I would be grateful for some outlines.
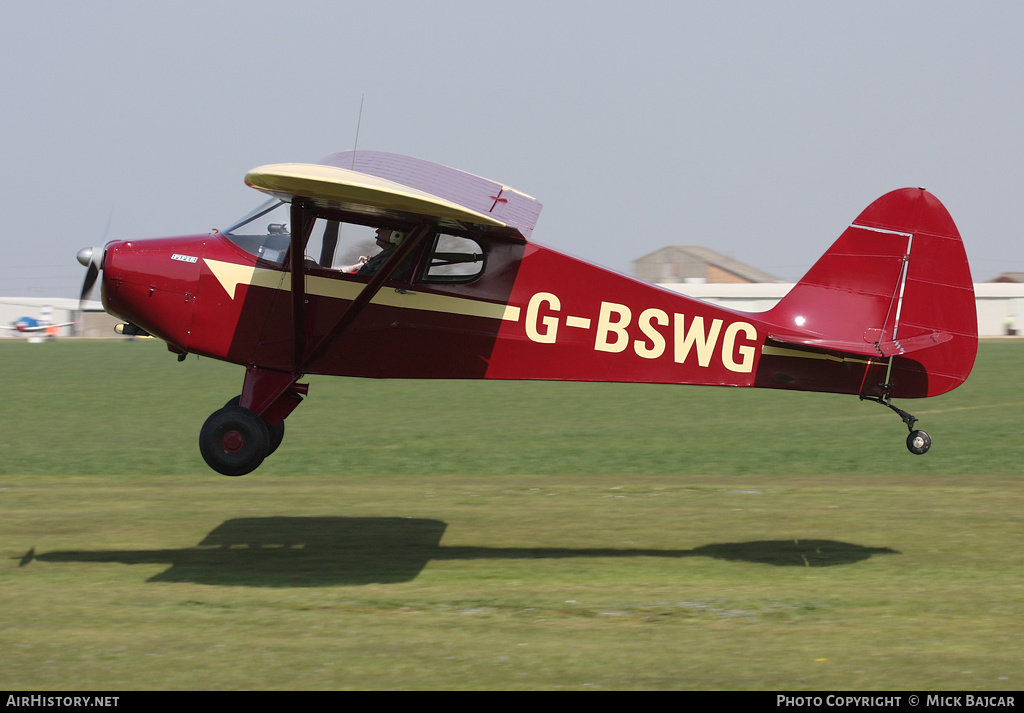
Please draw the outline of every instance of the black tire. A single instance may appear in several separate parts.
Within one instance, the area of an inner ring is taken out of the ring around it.
[[[270,445],[270,432],[264,421],[252,411],[236,406],[226,406],[212,414],[206,421],[201,430],[199,439],[200,451],[206,463],[216,472],[229,476],[240,476],[251,472],[257,468],[269,453]]]
[[[285,431],[285,422],[283,420],[275,426],[269,427],[269,446],[267,455],[274,453],[280,445],[282,443]]]
[[[268,451],[267,456],[275,452],[282,443],[285,431],[284,420],[277,425],[268,427],[269,433],[270,445]],[[225,407],[236,406],[240,405],[240,395],[228,401]]]
[[[907,442],[907,447],[910,452],[920,455],[925,453],[930,449],[931,443],[931,438],[927,432],[920,430],[915,430],[908,435]]]

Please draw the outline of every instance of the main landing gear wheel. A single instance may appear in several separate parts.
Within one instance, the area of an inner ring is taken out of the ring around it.
[[[914,430],[909,433],[907,440],[907,447],[910,452],[920,455],[926,453],[929,449],[931,445],[931,439],[928,433],[922,430]]]
[[[272,427],[268,427],[270,442],[267,455],[274,453],[280,445],[283,440],[285,429],[285,422],[283,421]]]
[[[270,451],[270,432],[264,421],[254,412],[235,405],[229,405],[213,413],[206,421],[201,429],[199,441],[200,451],[207,464],[216,471],[226,476],[241,476],[253,471],[261,464]]]
[[[270,445],[267,456],[274,453],[282,443],[285,431],[285,422],[282,421],[275,426],[268,426],[270,441]],[[227,402],[226,407],[231,406],[239,406],[241,396],[236,396]]]

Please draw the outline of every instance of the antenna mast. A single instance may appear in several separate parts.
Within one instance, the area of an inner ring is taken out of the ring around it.
[[[365,92],[361,96],[360,108],[357,123],[357,127],[352,157],[352,163],[351,167],[354,171],[355,155],[357,150],[359,133],[361,122],[361,117],[363,109],[363,105],[365,98]]]

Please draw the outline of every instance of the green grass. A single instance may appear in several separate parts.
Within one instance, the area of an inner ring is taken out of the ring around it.
[[[1020,473],[1020,451],[1014,448],[1016,424],[1024,420],[1024,390],[1017,376],[1024,360],[1024,343],[1010,340],[983,341],[977,368],[964,386],[934,399],[899,401],[935,439],[930,453],[918,458],[905,450],[906,428],[895,414],[876,404],[847,396],[764,390],[634,384],[373,380],[309,377],[309,397],[288,419],[284,445],[259,469],[258,475],[597,474],[829,474],[968,475]],[[241,390],[242,368],[194,356],[180,365],[159,342],[63,341],[39,346],[12,340],[0,345],[0,386],[4,394],[5,449],[0,474],[90,474],[112,476],[206,472],[197,447],[199,428],[208,415]]]
[[[255,473],[235,480],[218,476],[203,465],[195,442],[202,419],[240,390],[241,369],[206,360],[179,363],[157,343],[66,342],[40,345],[0,342],[3,444],[0,462],[0,613],[0,687],[24,690],[121,689],[635,688],[825,690],[1019,689],[1024,682],[1024,544],[1021,451],[1011,431],[1024,413],[1020,371],[1024,341],[984,341],[975,372],[962,388],[937,399],[901,402],[934,437],[932,452],[915,458],[902,445],[907,429],[889,410],[851,398],[766,391],[631,385],[370,381],[311,378],[310,398],[289,418],[284,446]]]

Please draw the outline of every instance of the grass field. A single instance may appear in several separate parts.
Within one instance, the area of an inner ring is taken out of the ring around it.
[[[108,689],[627,688],[830,690],[1019,689],[1024,683],[1024,492],[1016,427],[1024,415],[1024,340],[983,341],[974,375],[962,388],[940,398],[903,402],[935,440],[927,456],[911,456],[904,447],[906,428],[891,411],[855,398],[769,391],[634,385],[376,381],[310,378],[310,398],[291,416],[283,447],[255,473],[235,480],[214,474],[201,462],[196,441],[202,420],[241,388],[241,368],[193,358],[180,365],[156,342],[68,341],[39,345],[0,341],[2,456],[0,462],[0,651],[0,689]]]

